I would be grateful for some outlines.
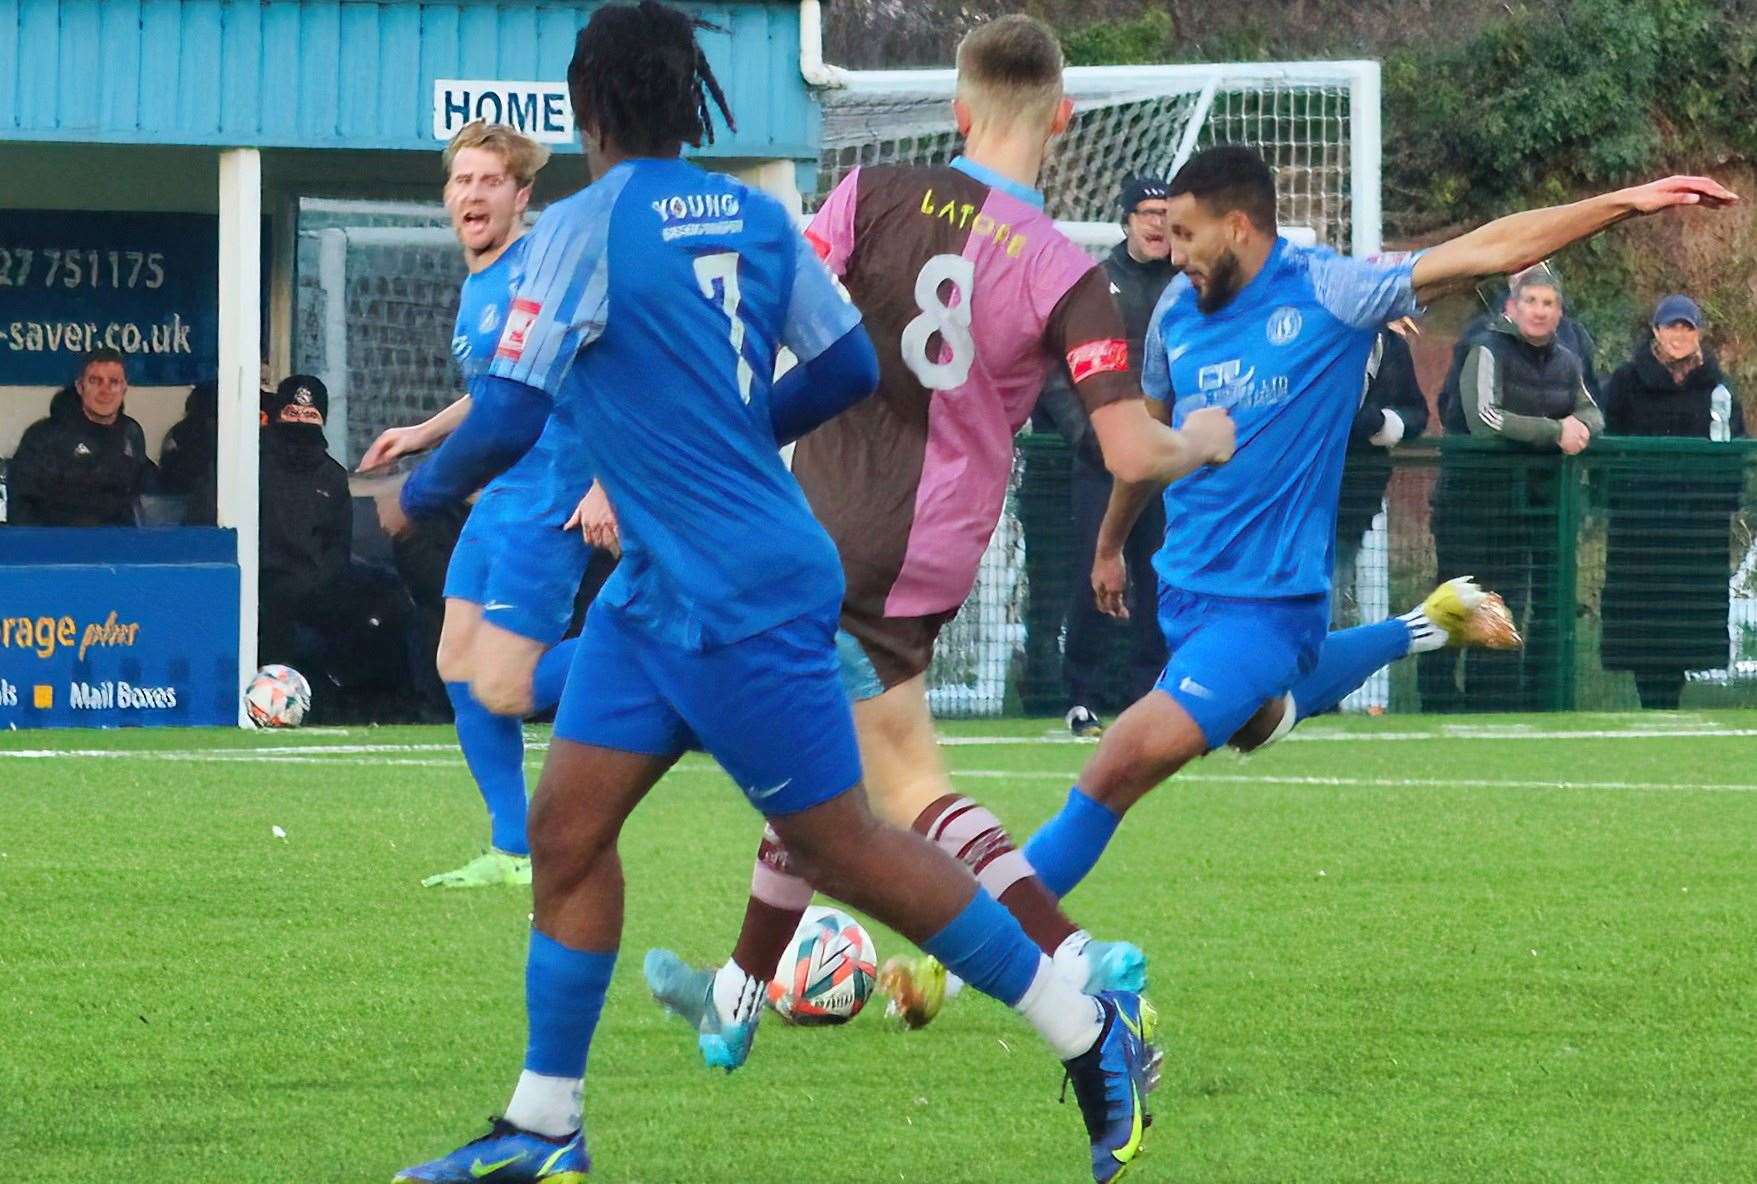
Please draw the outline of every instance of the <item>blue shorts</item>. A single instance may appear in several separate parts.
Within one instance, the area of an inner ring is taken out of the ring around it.
[[[573,742],[664,758],[698,747],[715,758],[760,812],[769,817],[798,813],[838,796],[861,781],[861,766],[850,706],[839,675],[832,616],[802,616],[727,646],[687,651],[640,632],[613,608],[596,603],[588,615],[555,718],[554,736]]]
[[[1297,679],[1313,668],[1329,626],[1328,597],[1320,596],[1274,599],[1234,599],[1195,593],[1160,585],[1159,622],[1171,656],[1156,685],[1186,710],[1199,725],[1211,750],[1224,746],[1266,703],[1287,693]]]
[[[485,621],[548,646],[560,641],[571,622],[575,600],[592,551],[579,532],[560,528],[565,518],[505,517],[483,512],[480,503],[470,513],[453,552],[447,572],[443,595],[481,605]]]

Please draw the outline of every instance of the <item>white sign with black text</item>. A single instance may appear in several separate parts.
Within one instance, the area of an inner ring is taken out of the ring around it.
[[[435,139],[447,141],[467,123],[479,119],[492,123],[503,123],[542,143],[561,144],[571,143],[575,136],[572,110],[565,83],[439,79],[434,82],[433,126]]]

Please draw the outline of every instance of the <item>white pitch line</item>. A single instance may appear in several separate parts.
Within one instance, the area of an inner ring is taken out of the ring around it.
[[[1757,737],[1757,728],[1688,727],[1614,730],[1610,729],[1530,730],[1524,725],[1446,725],[1441,732],[1354,732],[1317,729],[1294,732],[1282,742],[1356,742],[1363,743],[1445,741],[1640,740],[1673,738],[1724,739]],[[0,749],[0,759],[51,759],[59,757],[136,760],[203,761],[229,760],[248,761],[280,757],[306,758],[315,763],[341,757],[427,753],[457,755],[458,748],[452,741],[392,744],[287,744],[259,747],[156,750],[73,748]],[[1048,736],[941,736],[941,747],[1092,746],[1095,740],[1052,735]],[[533,738],[526,741],[527,752],[547,751],[548,741]]]
[[[171,750],[155,752],[132,752],[120,750],[17,750],[0,752],[0,756],[36,759],[58,756],[143,759],[197,763],[244,763],[374,767],[465,768],[461,755],[445,758],[395,757],[392,752],[453,752],[457,749],[439,744],[283,747],[264,749]],[[1403,789],[1408,788],[1454,789],[1459,788],[1641,792],[1692,792],[1757,793],[1757,783],[1505,780],[1465,778],[1408,778],[1267,774],[1205,773],[1197,769],[1175,775],[1173,783]],[[982,769],[952,769],[954,778],[1068,782],[1073,774],[1066,771]],[[719,774],[718,766],[703,760],[684,760],[674,770],[688,774]],[[534,743],[529,749],[547,748]]]
[[[1575,740],[1580,739],[1635,740],[1674,738],[1757,738],[1757,729],[1691,728],[1632,730],[1580,730],[1528,731],[1516,725],[1502,730],[1486,728],[1460,731],[1420,732],[1360,732],[1313,730],[1292,732],[1282,743],[1307,742],[1386,742]],[[1091,745],[1096,741],[1074,737],[962,736],[939,738],[943,747],[1023,746],[1039,745]]]
[[[1505,780],[1462,778],[1390,778],[1277,775],[1209,774],[1198,772],[1179,772],[1168,784],[1199,783],[1364,788],[1462,788],[1625,791],[1701,791],[1757,793],[1757,783],[1684,783],[1662,782]],[[952,776],[1001,780],[1012,779],[1069,781],[1069,774],[1043,771],[985,770],[952,770]]]

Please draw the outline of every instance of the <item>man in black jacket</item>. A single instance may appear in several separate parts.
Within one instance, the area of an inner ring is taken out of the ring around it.
[[[1729,657],[1728,532],[1744,488],[1744,466],[1738,452],[1722,456],[1699,452],[1686,458],[1655,455],[1612,466],[1607,473],[1609,524],[1602,606],[1601,660],[1606,670],[1630,670],[1643,708],[1677,709],[1689,670],[1725,668]],[[1652,317],[1651,336],[1637,343],[1631,359],[1611,375],[1605,412],[1609,434],[1725,441],[1746,435],[1742,408],[1712,352],[1704,344],[1702,309],[1687,295],[1673,294],[1659,301]]]
[[[1067,606],[1064,671],[1069,705],[1066,722],[1076,735],[1096,735],[1101,729],[1097,708],[1121,709],[1149,691],[1167,657],[1157,622],[1156,580],[1151,561],[1164,533],[1163,509],[1156,498],[1143,512],[1128,538],[1123,552],[1129,575],[1129,622],[1118,623],[1098,612],[1088,577],[1112,485],[1090,421],[1061,368],[1055,368],[1043,391],[1037,409],[1065,437],[1073,451],[1071,495],[1075,535],[1071,597]],[[1138,382],[1143,341],[1152,311],[1176,272],[1170,261],[1166,230],[1167,186],[1163,180],[1139,176],[1127,181],[1118,200],[1125,237],[1102,263],[1128,333],[1131,372]]]
[[[1421,436],[1429,420],[1428,404],[1418,384],[1411,351],[1400,333],[1382,328],[1369,358],[1363,398],[1351,429],[1338,505],[1334,608],[1339,608],[1353,593],[1358,556],[1365,536],[1382,505],[1391,477],[1390,451],[1401,442]],[[1356,624],[1353,619],[1336,624]]]
[[[407,628],[410,612],[409,597],[394,573],[352,562],[352,504],[346,469],[328,454],[323,425],[328,409],[328,390],[318,377],[296,374],[281,382],[271,398],[260,437],[258,662],[282,662],[304,673],[315,689],[313,718],[334,720],[349,715],[374,716],[385,707],[384,691],[400,698],[408,683]],[[214,522],[214,482],[206,475],[187,506],[187,522]]]
[[[127,383],[124,359],[117,351],[101,348],[85,356],[74,385],[59,391],[52,402],[49,416],[33,424],[22,437],[8,471],[9,517],[16,524],[51,526],[136,526],[136,499],[147,488],[154,472],[140,424],[123,412]]]

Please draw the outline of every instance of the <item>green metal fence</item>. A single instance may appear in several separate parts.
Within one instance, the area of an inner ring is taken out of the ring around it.
[[[1344,709],[1407,712],[1549,711],[1757,705],[1757,442],[1603,437],[1578,457],[1518,450],[1490,441],[1450,438],[1417,442],[1384,459],[1352,458],[1342,497],[1334,617],[1338,626],[1379,619],[1417,603],[1439,578],[1468,574],[1505,595],[1528,642],[1515,654],[1447,651],[1398,664],[1349,700]],[[948,633],[931,677],[936,711],[946,715],[1059,714],[1071,703],[1066,667],[1068,608],[1085,593],[1088,557],[1081,554],[1072,510],[1076,468],[1060,438],[1029,433],[1022,438],[1013,495],[973,598]],[[1106,634],[1099,709],[1113,710],[1139,688],[1138,639],[1119,626]]]

